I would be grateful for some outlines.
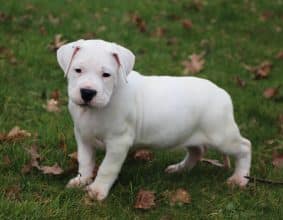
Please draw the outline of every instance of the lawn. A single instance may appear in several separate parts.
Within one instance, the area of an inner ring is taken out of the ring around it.
[[[25,175],[20,170],[29,161],[30,157],[25,149],[37,144],[44,165],[52,165],[57,162],[64,170],[70,168],[70,159],[67,155],[77,150],[73,132],[73,125],[67,109],[66,80],[56,60],[56,53],[52,48],[55,35],[62,34],[62,40],[72,41],[83,38],[99,38],[119,43],[132,50],[136,56],[135,70],[147,75],[153,74],[181,76],[184,70],[182,63],[190,55],[206,51],[204,68],[197,76],[209,79],[228,91],[233,99],[236,119],[243,135],[251,140],[253,152],[251,176],[283,181],[283,170],[272,165],[273,152],[283,152],[283,122],[278,120],[279,115],[283,113],[283,60],[275,57],[283,48],[283,1],[248,0],[232,1],[227,0],[201,1],[184,1],[180,0],[156,1],[145,0],[141,1],[102,1],[72,0],[60,1],[12,0],[1,2],[0,10],[0,133],[7,132],[16,125],[32,133],[32,137],[17,141],[0,141],[0,219],[171,219],[283,219],[282,203],[283,185],[251,182],[245,190],[228,188],[225,182],[234,170],[226,170],[204,163],[199,163],[191,172],[173,175],[163,174],[166,166],[182,159],[185,153],[181,151],[154,151],[154,160],[146,162],[137,161],[130,157],[126,160],[118,180],[112,189],[108,198],[101,203],[95,202],[91,203],[86,199],[84,191],[65,189],[66,182],[76,174],[72,171],[64,175],[45,175],[35,169]],[[137,192],[141,189],[152,190],[156,196],[156,207],[146,211],[134,209]],[[171,205],[163,192],[184,188],[191,194],[191,204]],[[246,66],[256,66],[265,61],[272,63],[271,71],[262,79],[255,79],[254,74],[247,70]],[[49,112],[43,107],[54,90],[59,90],[61,111],[57,113]],[[263,93],[266,88],[278,88],[280,93],[270,98],[265,98]],[[221,154],[209,151],[207,157],[221,159]],[[237,77],[245,82],[245,87],[236,82]],[[104,153],[98,152],[98,163],[102,160]]]

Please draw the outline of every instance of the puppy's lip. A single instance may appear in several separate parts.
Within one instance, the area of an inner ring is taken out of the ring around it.
[[[81,106],[79,107],[90,107],[90,104],[88,103],[82,103],[77,105]]]

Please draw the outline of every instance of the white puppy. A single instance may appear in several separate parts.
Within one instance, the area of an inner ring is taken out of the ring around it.
[[[167,167],[166,171],[170,173],[177,172],[187,168],[192,168],[201,157],[205,146],[216,149],[225,154],[234,156],[236,160],[236,167],[233,175],[228,179],[228,183],[245,186],[248,181],[245,176],[249,174],[251,159],[251,146],[250,141],[241,136],[237,125],[234,120],[232,102],[230,96],[225,91],[206,79],[191,77],[144,76],[132,70],[134,65],[135,57],[131,51],[119,45],[101,40],[81,40],[63,45],[57,52],[57,58],[60,65],[68,79],[69,110],[74,122],[74,130],[78,148],[79,175],[68,182],[68,187],[85,186],[90,184],[87,188],[90,196],[102,201],[108,194],[110,189],[117,177],[128,152],[131,147],[150,146],[162,148],[174,148],[178,147],[185,148],[188,152],[184,160],[179,163]],[[94,152],[97,146],[103,146],[107,152],[99,168],[96,178],[92,183],[93,171],[95,165]]]

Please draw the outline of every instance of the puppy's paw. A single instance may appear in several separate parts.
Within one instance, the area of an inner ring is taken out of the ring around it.
[[[93,184],[92,184],[88,186],[87,185],[86,189],[90,198],[93,199],[100,201],[104,200],[107,196],[108,195],[108,191],[105,187]]]
[[[229,178],[228,177],[227,184],[230,186],[239,186],[240,188],[244,188],[247,184],[249,180],[243,176],[235,174],[234,175]]]
[[[181,166],[178,164],[172,164],[174,165],[169,165],[165,170],[165,172],[170,174],[173,173],[177,173],[182,171],[183,170]]]
[[[79,175],[76,177],[71,179],[66,186],[68,188],[78,188],[83,187],[89,184],[93,181],[92,177],[83,177]]]

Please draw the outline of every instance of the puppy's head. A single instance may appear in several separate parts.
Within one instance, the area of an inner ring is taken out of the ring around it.
[[[134,65],[135,57],[131,51],[119,45],[101,40],[79,40],[65,45],[64,45],[57,50],[57,59],[60,66],[68,79],[68,94],[71,101],[80,106],[99,107],[103,107],[108,104],[115,89],[116,88],[121,86],[125,83],[127,75],[132,71]]]

